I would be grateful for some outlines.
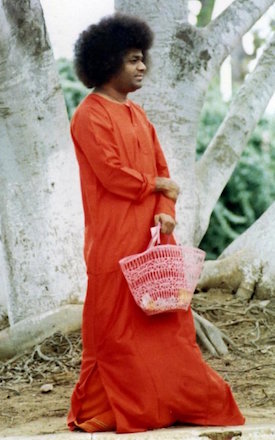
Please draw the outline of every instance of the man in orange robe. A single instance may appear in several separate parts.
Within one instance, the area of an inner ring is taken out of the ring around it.
[[[80,429],[89,432],[115,430],[120,433],[136,432],[169,426],[176,422],[206,425],[239,425],[245,422],[235,402],[228,384],[204,362],[197,344],[193,319],[191,310],[148,316],[137,306],[129,290],[118,263],[121,258],[144,251],[150,239],[150,227],[161,221],[162,243],[166,243],[175,226],[175,204],[178,194],[178,186],[170,178],[166,162],[154,129],[141,108],[128,99],[127,95],[141,87],[146,65],[147,51],[152,43],[152,33],[147,24],[135,18],[121,15],[104,18],[98,25],[93,25],[80,35],[75,48],[75,64],[78,75],[85,85],[95,88],[77,108],[71,123],[71,131],[79,164],[85,220],[85,244],[84,251],[88,277],[87,293],[84,306],[82,327],[83,351],[80,377],[72,396],[68,424],[71,430]]]

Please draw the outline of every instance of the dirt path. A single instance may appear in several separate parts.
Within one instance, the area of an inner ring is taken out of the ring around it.
[[[275,359],[274,343],[275,339],[275,310],[273,302],[253,301],[249,304],[239,302],[227,293],[213,291],[206,295],[202,294],[194,295],[193,308],[200,314],[209,319],[230,337],[235,345],[231,348],[228,355],[222,358],[214,358],[205,352],[204,356],[208,363],[214,368],[230,383],[238,403],[250,423],[267,423],[275,420],[275,377],[274,373]],[[0,433],[1,437],[9,435],[32,435],[36,434],[66,432],[66,416],[73,386],[77,379],[79,370],[81,346],[79,333],[75,333],[68,336],[57,334],[46,340],[32,351],[11,361],[0,364]],[[47,383],[53,385],[53,389],[46,393],[41,393],[40,386]]]

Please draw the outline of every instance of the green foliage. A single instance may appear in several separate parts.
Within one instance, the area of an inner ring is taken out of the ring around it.
[[[211,18],[213,11],[215,3],[215,0],[200,0],[201,5],[201,9],[197,17],[197,26],[199,27],[203,27],[208,25],[211,20]]]
[[[246,148],[236,168],[222,194],[212,214],[208,230],[200,246],[207,252],[208,259],[215,259],[224,249],[227,245],[243,232],[265,211],[275,198],[275,121],[265,117],[260,120],[250,139]],[[204,106],[202,110],[197,139],[197,157],[202,154],[217,130],[227,111],[228,105],[222,101],[219,90],[217,77],[212,83],[207,94]],[[89,92],[77,79],[72,66],[72,61],[60,59],[58,65],[62,88],[64,92],[68,114],[70,119],[74,110],[79,103]]]
[[[200,246],[207,252],[207,257],[214,260],[236,237],[247,229],[268,207],[275,200],[275,121],[271,118],[264,117],[259,122],[251,137],[243,154],[220,198],[212,214],[208,230]],[[221,100],[216,79],[210,87],[202,113],[199,127],[197,145],[198,145],[197,154],[201,155],[217,130],[226,113],[228,105]]]
[[[64,58],[62,58],[57,61],[57,65],[62,88],[64,95],[69,119],[71,119],[73,113],[75,108],[80,102],[89,92],[89,91],[77,78],[73,68],[73,64],[71,61]]]

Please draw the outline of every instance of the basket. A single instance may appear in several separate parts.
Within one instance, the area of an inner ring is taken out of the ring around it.
[[[179,245],[160,245],[160,223],[157,226],[151,229],[152,238],[145,252],[133,255],[124,258],[119,261],[120,266],[128,284],[130,290],[136,302],[146,314],[151,315],[169,311],[184,310],[188,309],[202,269],[205,257],[205,252],[197,248]]]

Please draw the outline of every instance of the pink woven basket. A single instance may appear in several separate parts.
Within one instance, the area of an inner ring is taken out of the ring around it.
[[[160,224],[151,229],[152,238],[148,246],[147,250],[142,253],[129,256],[124,258],[119,261],[122,271],[127,281],[130,290],[136,302],[146,314],[151,315],[169,311],[174,311],[182,309],[187,310],[189,306],[202,269],[205,257],[205,252],[197,248],[179,245],[160,245]]]

